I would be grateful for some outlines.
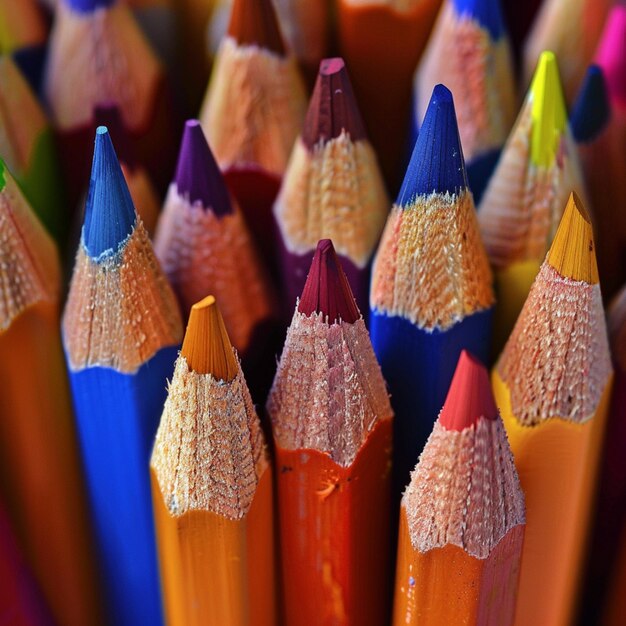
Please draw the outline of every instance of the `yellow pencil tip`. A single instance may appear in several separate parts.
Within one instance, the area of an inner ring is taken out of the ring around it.
[[[591,284],[597,284],[599,280],[592,226],[590,218],[581,201],[575,192],[572,192],[567,203],[565,210],[547,257],[547,261],[561,276]]]
[[[531,159],[536,166],[549,167],[553,164],[559,145],[560,139],[565,129],[567,121],[567,116],[556,57],[552,51],[545,51],[540,55],[537,67],[530,86],[529,95],[532,105],[532,118],[533,124],[531,142]]]
[[[191,370],[200,374],[210,374],[216,379],[230,381],[237,375],[238,365],[220,312],[214,296],[210,295],[192,306],[186,331],[181,350],[181,355],[185,357]]]

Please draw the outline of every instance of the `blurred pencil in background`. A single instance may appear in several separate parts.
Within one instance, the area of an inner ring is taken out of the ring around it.
[[[332,625],[375,626],[388,620],[390,571],[389,501],[392,424],[392,412],[382,375],[369,341],[368,334],[331,241],[326,239],[319,242],[301,298],[294,313],[267,406],[274,436],[286,626]]]
[[[175,298],[159,266],[144,228],[135,211],[107,129],[99,126],[96,135],[91,181],[82,234],[63,320],[63,337],[88,488],[97,536],[100,562],[111,624],[158,626],[161,622],[161,605],[151,505],[148,465],[152,445],[166,393],[166,377],[171,375],[182,333],[181,322]]]
[[[415,75],[414,88],[414,128],[418,129],[427,107],[432,90],[436,84],[443,83],[450,89],[454,97],[459,129],[467,170],[469,186],[477,204],[492,173],[515,118],[516,98],[515,79],[509,42],[501,12],[500,0],[445,0]]]
[[[59,334],[60,268],[55,244],[35,216],[5,165],[0,160],[0,238],[1,242],[0,282],[2,286],[0,331],[0,469],[15,527],[55,619],[61,624],[72,626],[99,623],[98,589],[91,554],[91,538],[82,478]]]
[[[393,491],[397,504],[443,404],[461,351],[466,348],[486,364],[490,350],[493,297],[489,264],[480,239],[473,201],[468,186],[452,95],[444,85],[436,85],[402,186],[390,215],[374,262],[370,300],[371,311],[370,324],[373,346],[389,388],[396,417],[394,424],[394,480]]]
[[[282,302],[290,316],[297,298],[302,292],[318,240],[326,238],[332,239],[359,307],[366,310],[368,302],[370,263],[385,223],[389,204],[375,153],[367,138],[344,62],[339,58],[322,60],[302,132],[295,145],[274,208],[274,214],[278,227],[282,280]]]
[[[594,495],[600,450],[608,409],[613,378],[590,220],[578,196],[571,194],[555,237],[509,340],[494,370],[492,379],[496,401],[505,425],[526,499],[527,518],[516,620],[518,626],[541,624],[563,626],[571,623],[579,597],[578,593]]]
[[[153,48],[168,68],[173,68],[175,62],[178,42],[178,29],[176,8],[177,0],[125,0],[130,7],[137,22]]]
[[[446,626],[451,624],[510,626],[514,620],[525,520],[524,497],[505,432],[495,404],[486,367],[464,350],[459,359],[447,397],[402,499],[393,623],[397,626]]]
[[[494,271],[497,304],[494,319],[494,355],[498,355],[509,336],[556,231],[568,197],[572,190],[583,196],[583,182],[575,145],[569,130],[556,59],[552,52],[542,52],[533,80],[516,122],[480,203],[478,215],[482,238]]]

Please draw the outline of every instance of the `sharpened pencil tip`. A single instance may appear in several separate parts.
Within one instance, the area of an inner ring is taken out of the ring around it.
[[[302,134],[302,141],[310,150],[321,141],[325,142],[337,137],[344,131],[349,134],[352,141],[365,138],[366,134],[344,61],[340,57],[324,59],[321,61],[315,87],[309,105]]]
[[[218,215],[232,214],[232,206],[230,196],[222,175],[210,149],[199,121],[193,119],[186,122],[180,148],[175,178],[178,193],[183,196],[187,196],[190,204],[199,201],[205,209],[209,207]]]
[[[459,16],[468,17],[479,23],[483,28],[487,30],[493,40],[499,40],[505,33],[504,22],[500,4],[500,0],[454,0],[455,11]]]
[[[416,196],[437,193],[457,194],[467,189],[467,177],[452,94],[444,85],[439,84],[435,86],[413,151],[397,201],[397,205],[404,206],[413,202]]]
[[[346,276],[330,239],[322,239],[318,243],[298,307],[298,311],[308,316],[314,313],[321,313],[332,324],[341,321],[354,323],[361,317]]]
[[[609,92],[612,102],[620,107],[626,108],[626,5],[622,3],[616,4],[610,11],[605,24],[596,56],[596,61],[603,69]]]
[[[276,14],[272,4],[271,0],[234,0],[232,7],[228,30],[228,34],[232,37],[241,45],[255,45],[285,57],[286,52]]]
[[[569,198],[558,228],[547,256],[547,262],[563,277],[596,285],[599,281],[592,224],[589,215],[583,205],[581,200],[576,193],[572,192]]]
[[[186,331],[181,350],[181,355],[184,356],[190,369],[199,374],[209,374],[218,380],[230,381],[234,379],[238,372],[238,364],[220,312],[214,296],[210,295],[192,306]]]
[[[574,138],[579,143],[586,143],[592,141],[602,132],[609,122],[611,112],[607,89],[602,69],[597,65],[591,65],[587,70],[580,90],[574,104],[570,118],[570,124]]]
[[[5,173],[6,166],[3,159],[0,158],[0,192],[3,190],[6,184]]]
[[[443,407],[439,416],[439,423],[448,430],[461,431],[475,424],[481,417],[493,420],[498,418],[498,412],[495,402],[487,369],[479,360],[464,349],[460,355],[454,375]]]
[[[83,243],[89,255],[93,258],[98,258],[103,254],[116,252],[120,244],[131,234],[136,223],[136,215],[133,203],[107,128],[99,125],[96,132],[90,184],[85,209],[85,217],[82,234]]]
[[[108,8],[115,4],[118,0],[64,0],[67,6],[71,7],[74,11],[82,13],[91,13],[101,8]]]

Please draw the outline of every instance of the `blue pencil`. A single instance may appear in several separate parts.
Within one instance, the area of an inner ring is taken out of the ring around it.
[[[493,298],[488,260],[480,239],[472,196],[469,190],[452,95],[444,85],[437,85],[434,89],[398,198],[390,213],[374,265],[370,301],[372,342],[389,388],[396,417],[394,424],[394,492],[397,498],[406,485],[445,398],[461,351],[467,349],[486,363],[489,355]]]
[[[63,339],[68,363],[79,438],[98,543],[100,562],[111,622],[119,626],[157,626],[162,623],[161,604],[152,515],[148,465],[153,441],[166,394],[166,378],[171,375],[182,333],[181,321],[175,299],[155,257],[145,229],[137,216],[107,129],[101,126],[97,129],[90,185],[81,240],[63,321]]]
[[[456,102],[459,130],[466,160],[469,185],[477,204],[496,165],[500,153],[515,119],[517,101],[512,58],[508,34],[505,27],[499,0],[446,0],[440,13],[427,47],[415,75],[414,112],[413,128],[417,128],[426,109],[431,92],[436,83],[443,82],[452,92]]]
[[[575,141],[579,144],[587,144],[595,140],[609,124],[611,116],[611,108],[608,96],[606,81],[601,67],[592,63],[588,68],[570,114],[570,127]]]

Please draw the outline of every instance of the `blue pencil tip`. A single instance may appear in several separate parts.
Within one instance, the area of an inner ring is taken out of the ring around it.
[[[65,0],[66,5],[73,9],[74,11],[82,13],[91,13],[101,8],[108,8],[115,4],[118,0]]]
[[[449,89],[440,84],[435,87],[420,130],[403,183],[398,196],[397,204],[403,206],[412,202],[419,195],[429,195],[433,193],[459,193],[468,187],[467,178],[452,95]]]
[[[500,0],[453,0],[455,10],[458,15],[468,17],[479,23],[483,28],[487,30],[493,40],[499,40],[505,33],[505,27],[500,4]]]
[[[602,69],[596,65],[591,65],[587,70],[573,107],[570,119],[570,123],[573,135],[577,143],[584,143],[592,141],[608,124],[610,117],[610,105],[605,78]]]
[[[99,126],[96,131],[96,135],[89,190],[86,202],[82,239],[89,256],[96,259],[103,254],[116,252],[120,244],[131,234],[136,222],[135,209],[106,126]]]

